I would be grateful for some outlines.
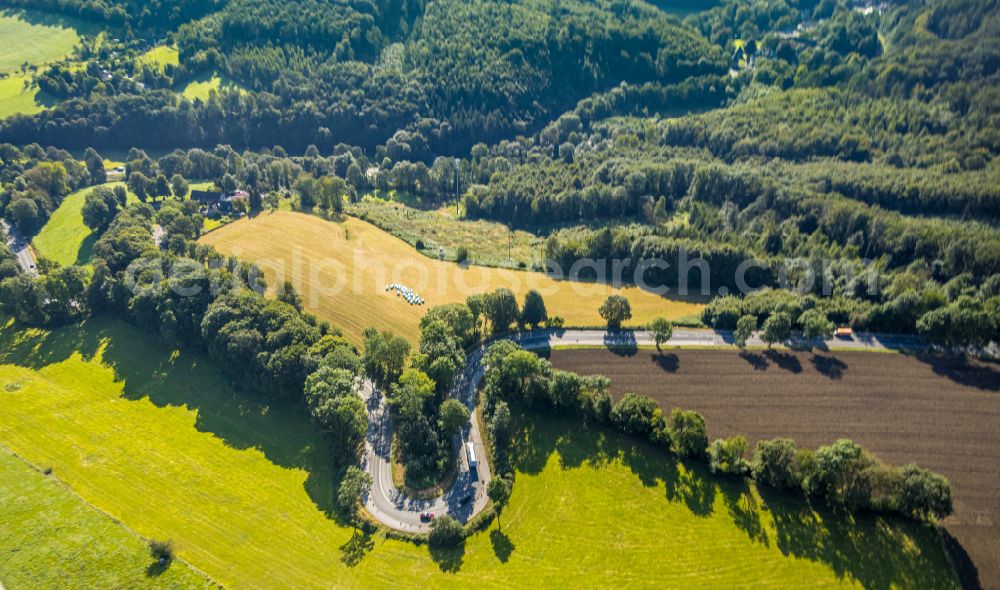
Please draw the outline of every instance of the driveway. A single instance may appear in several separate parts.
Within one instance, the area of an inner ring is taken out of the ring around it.
[[[470,412],[470,420],[453,443],[458,461],[455,483],[442,495],[432,500],[419,500],[408,497],[393,485],[391,451],[392,431],[392,419],[384,394],[369,381],[363,381],[362,394],[368,408],[369,420],[364,461],[364,467],[373,478],[372,489],[364,499],[366,508],[377,520],[396,530],[424,533],[430,530],[429,524],[420,520],[420,512],[432,512],[437,517],[448,514],[465,523],[485,508],[488,500],[484,489],[492,477],[476,413],[477,387],[485,370],[481,363],[484,347],[480,347],[468,356],[466,366],[450,395],[466,404]],[[478,462],[476,470],[470,468],[464,446],[466,442],[473,442]]]

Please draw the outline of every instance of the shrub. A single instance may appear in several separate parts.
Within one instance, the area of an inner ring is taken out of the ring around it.
[[[951,514],[953,507],[950,485],[949,481],[943,476],[911,464],[905,466],[900,469],[901,480],[900,509],[903,513],[920,517],[934,516],[938,518],[942,518]]]
[[[431,525],[431,531],[428,538],[429,544],[433,546],[455,546],[461,544],[465,537],[465,531],[463,525],[449,515],[444,515],[435,519]]]
[[[698,413],[694,411],[686,411],[675,408],[670,414],[669,427],[669,436],[673,450],[680,456],[695,458],[704,457],[708,442],[704,418]]]
[[[469,257],[469,252],[466,246],[459,246],[456,252],[456,262],[460,264],[468,261]]]
[[[582,409],[587,418],[599,423],[609,423],[610,417],[613,406],[612,398],[608,390],[608,379],[603,377],[593,376],[584,379],[589,380],[584,389],[582,401]]]
[[[814,450],[808,449],[800,449],[795,452],[795,457],[793,463],[793,470],[795,479],[799,482],[802,490],[808,495],[813,496],[817,496],[821,494],[821,479],[819,476],[819,469]]]
[[[815,453],[817,471],[813,479],[817,485],[814,490],[825,496],[830,500],[857,505],[863,504],[857,498],[858,492],[856,488],[863,473],[874,461],[864,450],[860,445],[848,439],[841,439],[832,444],[821,447]]]
[[[745,437],[737,435],[726,439],[717,439],[708,447],[709,465],[712,473],[723,473],[737,475],[745,475],[749,470],[749,464],[747,460],[748,446]]]
[[[634,393],[628,393],[611,409],[610,416],[612,424],[621,431],[630,434],[649,436],[653,431],[653,422],[659,408],[654,400],[646,396]]]
[[[796,447],[793,440],[785,438],[778,438],[768,441],[758,441],[752,467],[753,477],[759,482],[776,488],[789,489],[799,486],[800,482],[795,469],[796,455]]]
[[[158,561],[171,561],[174,557],[174,551],[172,541],[168,540],[151,540],[149,543],[149,551],[151,556]]]

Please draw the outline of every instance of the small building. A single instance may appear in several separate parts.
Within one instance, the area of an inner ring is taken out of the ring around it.
[[[217,204],[222,200],[222,193],[217,191],[197,190],[191,190],[190,198],[206,206]]]
[[[850,327],[842,327],[837,328],[834,333],[835,337],[840,338],[851,338],[853,335],[853,329]]]

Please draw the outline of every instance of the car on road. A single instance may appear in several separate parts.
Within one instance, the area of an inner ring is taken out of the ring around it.
[[[431,512],[421,512],[419,515],[420,520],[423,522],[428,522],[434,519],[435,515]]]

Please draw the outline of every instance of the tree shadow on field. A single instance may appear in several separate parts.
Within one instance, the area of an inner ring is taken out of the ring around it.
[[[1000,362],[989,360],[971,358],[967,356],[950,356],[926,354],[917,354],[914,358],[928,365],[935,374],[942,376],[958,384],[992,392],[1000,391]]]
[[[144,574],[148,577],[158,577],[167,571],[171,566],[174,560],[170,559],[161,560],[154,560],[146,569]]]
[[[833,356],[821,355],[814,354],[810,359],[810,361],[816,370],[822,375],[832,380],[840,380],[843,376],[843,372],[847,369],[848,365],[841,360]]]
[[[767,370],[769,363],[763,355],[744,350],[739,353],[740,358],[744,360],[755,370],[760,371]]]
[[[750,539],[770,547],[770,542],[760,517],[761,507],[746,478],[739,477],[727,478],[729,484],[720,486],[723,492],[724,502],[735,525],[747,534]]]
[[[505,563],[508,561],[515,547],[509,536],[505,533],[498,529],[493,529],[489,535],[493,551],[500,562]]]
[[[950,556],[958,575],[962,588],[966,590],[980,590],[983,588],[978,569],[966,550],[956,538],[946,529],[941,528],[942,540]]]
[[[779,549],[782,554],[804,558],[827,565],[841,578],[855,580],[865,587],[886,590],[893,587],[950,587],[953,581],[934,527],[902,519],[865,514],[853,515],[841,510],[813,506],[803,498],[756,485],[744,478],[712,474],[704,463],[678,459],[652,443],[574,418],[539,414],[512,403],[514,442],[510,455],[515,469],[528,475],[536,475],[552,465],[552,455],[557,454],[558,468],[565,470],[586,466],[597,468],[619,461],[647,487],[663,487],[663,501],[682,505],[695,517],[727,519],[752,542]]]
[[[451,573],[455,573],[460,570],[464,559],[466,549],[464,540],[460,545],[453,547],[443,547],[431,545],[428,546],[431,557],[442,572]]]
[[[775,544],[782,554],[818,561],[828,565],[838,577],[856,580],[862,587],[884,590],[897,587],[912,588],[942,588],[955,586],[951,568],[945,559],[935,526],[899,518],[862,513],[852,514],[844,509],[820,505],[812,506],[807,500],[761,485],[759,491],[764,506],[773,516]]]
[[[647,441],[625,435],[606,427],[585,423],[575,418],[546,415],[542,417],[522,407],[512,408],[515,418],[514,441],[511,452],[512,463],[519,472],[536,475],[543,471],[555,453],[559,468],[564,470],[575,469],[585,465],[597,469],[606,467],[613,461],[619,460],[647,487],[664,485],[666,499],[672,502],[682,502],[697,516],[707,516],[713,512],[716,495],[719,491],[720,479],[710,476],[706,466],[698,462],[682,462]]]
[[[801,363],[797,357],[793,354],[771,350],[767,350],[764,354],[766,358],[782,369],[796,374],[801,373],[802,369]]]
[[[97,233],[89,233],[82,242],[78,250],[75,265],[84,265],[90,263],[93,258],[93,249],[98,237]]]
[[[364,557],[374,549],[374,542],[371,531],[365,530],[360,532],[355,531],[347,542],[340,546],[341,554],[340,561],[349,567],[356,567],[364,558]]]
[[[679,367],[679,358],[676,354],[670,353],[665,354],[660,353],[656,354],[651,354],[650,358],[653,363],[662,370],[668,373],[675,373]]]
[[[172,349],[156,336],[148,334],[120,320],[98,315],[78,324],[52,330],[25,329],[0,318],[0,363],[9,363],[37,370],[78,355],[86,361],[99,361],[114,372],[114,380],[122,385],[121,398],[135,401],[146,398],[157,407],[183,407],[198,414],[193,424],[197,430],[218,437],[228,446],[238,450],[257,449],[273,464],[290,469],[301,469],[308,474],[304,488],[316,506],[331,518],[337,518],[333,497],[341,473],[333,469],[329,441],[315,428],[303,404],[272,402],[235,389],[215,364],[202,354]]]
[[[26,327],[16,322],[7,316],[0,314],[0,364],[11,364],[35,370],[66,361],[77,353],[86,361],[92,360],[102,344],[103,338],[100,328],[94,329],[81,329],[85,326],[93,328],[98,324],[95,320],[88,320],[77,326],[53,331]]]

